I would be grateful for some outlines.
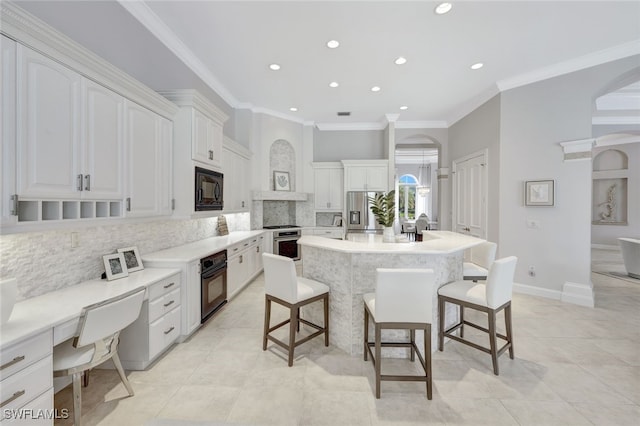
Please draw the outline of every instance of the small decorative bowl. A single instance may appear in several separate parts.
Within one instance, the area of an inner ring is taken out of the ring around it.
[[[17,298],[17,282],[15,278],[0,280],[0,325],[7,323],[10,317]]]

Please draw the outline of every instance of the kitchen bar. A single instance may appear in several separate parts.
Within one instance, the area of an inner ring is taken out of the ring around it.
[[[437,288],[449,282],[462,279],[463,250],[484,242],[484,240],[447,231],[425,231],[423,242],[383,243],[381,235],[359,234],[349,234],[347,240],[335,240],[311,236],[303,236],[298,242],[301,247],[303,266],[303,276],[324,283],[330,287],[330,343],[353,355],[362,354],[363,350],[363,294],[375,291],[375,276],[376,268],[429,268],[435,271],[435,284],[433,302],[434,317],[432,324],[437,324]],[[316,322],[321,312],[312,307],[301,314]],[[455,308],[452,306],[452,313],[447,312],[447,318],[454,322],[456,315]],[[432,347],[436,348],[435,342],[437,326],[432,328]],[[388,337],[402,334],[391,330]]]

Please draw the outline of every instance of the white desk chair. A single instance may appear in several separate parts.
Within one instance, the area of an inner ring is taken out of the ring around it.
[[[438,289],[438,305],[440,321],[439,326],[439,350],[443,351],[444,338],[445,336],[487,353],[491,354],[494,374],[498,375],[499,371],[497,358],[508,349],[510,358],[514,359],[514,351],[512,335],[511,305],[513,281],[517,260],[516,256],[512,256],[497,260],[490,267],[486,285],[463,280],[446,284]],[[464,339],[464,325],[468,325],[489,334],[490,349]],[[464,320],[464,307],[487,313],[488,319],[488,329]],[[445,301],[460,306],[460,322],[445,330]],[[503,309],[505,313],[506,336],[496,332],[496,315]],[[497,350],[497,337],[506,341],[505,345]],[[459,328],[460,336],[452,334]]]
[[[488,270],[495,259],[497,248],[497,244],[492,242],[485,242],[469,249],[470,255],[468,261],[463,263],[463,280],[472,280],[475,282],[479,280],[486,280],[488,275]]]
[[[291,258],[267,253],[263,253],[263,259],[265,283],[265,317],[263,339],[263,350],[267,350],[267,340],[271,340],[288,351],[288,365],[293,366],[294,348],[319,335],[325,333],[325,346],[329,346],[329,287],[319,282],[302,277],[296,276],[295,264]],[[311,303],[322,299],[324,303],[324,327],[319,326],[304,319],[300,318],[300,308]],[[271,302],[275,302],[291,310],[288,319],[272,327],[270,326]],[[290,324],[288,344],[270,335],[270,333],[286,324]],[[317,330],[317,331],[297,341],[294,338],[301,322]]]
[[[377,268],[376,293],[364,294],[364,361],[368,360],[370,354],[375,368],[376,380],[376,398],[380,399],[380,384],[382,380],[399,381],[426,381],[427,399],[432,400],[431,344],[432,299],[433,295],[434,273],[432,269],[387,269]],[[383,347],[403,347],[411,349],[411,361],[415,360],[416,353],[424,370],[425,375],[381,375],[381,349]],[[410,329],[410,342],[381,342],[381,329]],[[421,329],[424,333],[424,359],[415,342],[415,329]],[[375,330],[375,342],[369,342],[368,336],[369,332],[368,327],[369,317],[371,317]],[[375,347],[375,354],[371,351],[371,347]]]
[[[54,377],[58,377],[72,375],[74,406],[74,425],[81,426],[81,378],[83,371],[90,369],[108,360],[112,359],[120,377],[130,396],[135,394],[125,374],[117,353],[120,331],[137,319],[143,302],[145,291],[145,287],[140,287],[117,297],[95,304],[87,306],[83,308],[76,337],[54,347],[53,356],[53,363]]]

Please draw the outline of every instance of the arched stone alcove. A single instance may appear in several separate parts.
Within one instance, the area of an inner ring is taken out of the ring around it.
[[[292,145],[288,141],[281,139],[274,141],[270,148],[269,155],[269,174],[270,190],[274,190],[274,171],[285,172],[289,173],[291,191],[296,191],[296,161],[295,150]]]

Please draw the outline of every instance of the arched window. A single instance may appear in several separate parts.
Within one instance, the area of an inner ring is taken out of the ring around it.
[[[417,179],[412,175],[406,174],[408,175],[402,175],[399,179],[399,183],[398,190],[399,194],[398,203],[398,211],[399,219],[407,219],[412,220],[416,218],[415,205],[416,207],[416,189],[418,185]]]

